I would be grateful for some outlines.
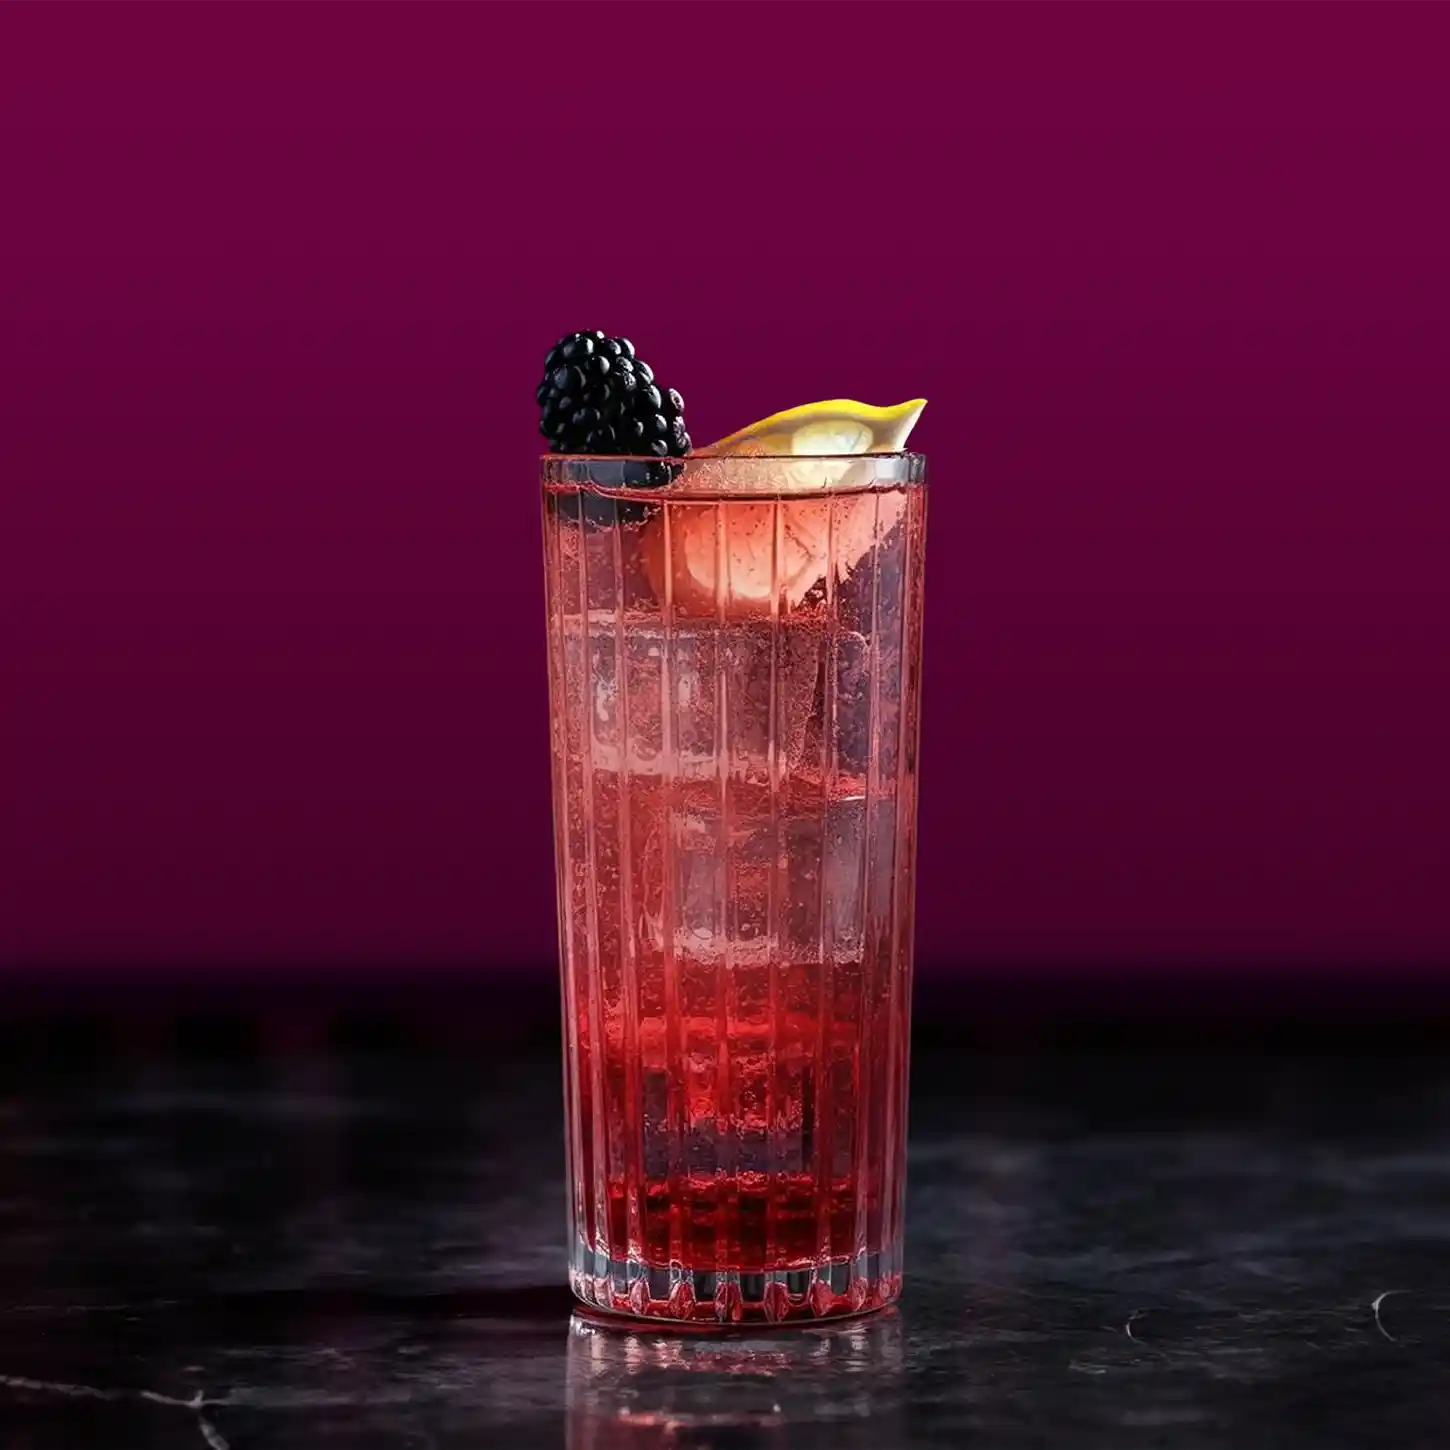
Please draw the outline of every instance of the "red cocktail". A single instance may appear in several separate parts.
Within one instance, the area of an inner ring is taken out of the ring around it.
[[[813,1318],[883,1306],[900,1293],[926,490],[922,456],[897,452],[836,457],[692,456],[667,462],[570,455],[545,459],[543,481],[556,835],[564,999],[572,1286],[583,1301],[614,1312],[712,1322]]]

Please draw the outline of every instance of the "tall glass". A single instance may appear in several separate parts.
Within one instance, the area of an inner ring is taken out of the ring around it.
[[[625,1314],[707,1322],[814,1319],[879,1307],[898,1297],[901,1277],[926,492],[924,458],[906,453],[831,459],[737,457],[656,463],[550,456],[542,464],[556,838],[563,987],[571,1286],[584,1303]]]

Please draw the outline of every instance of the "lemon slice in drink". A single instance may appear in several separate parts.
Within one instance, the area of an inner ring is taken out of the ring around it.
[[[849,400],[827,400],[776,413],[699,451],[704,456],[766,456],[779,459],[779,502],[755,503],[743,500],[698,505],[681,503],[671,506],[669,558],[673,601],[687,613],[706,614],[721,607],[730,618],[769,612],[774,597],[783,608],[796,608],[824,577],[833,558],[838,579],[844,579],[900,518],[905,503],[901,493],[847,491],[823,497],[822,492],[844,481],[854,466],[846,455],[900,451],[926,403],[923,398],[881,408]],[[665,597],[664,520],[657,534],[643,545],[645,568],[658,597]]]

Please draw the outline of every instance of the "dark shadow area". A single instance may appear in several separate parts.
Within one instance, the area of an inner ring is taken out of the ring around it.
[[[106,968],[64,965],[0,970],[0,1054],[7,1060],[55,1060],[119,1049],[208,1056],[288,1051],[408,1051],[420,1048],[536,1049],[558,1044],[560,1011],[556,967],[336,968],[270,966],[250,972],[198,963],[193,966]],[[1450,1049],[1450,968],[1325,970],[1241,966],[1184,969],[1165,964],[1160,970],[1122,969],[951,972],[929,966],[918,969],[914,991],[913,1042],[975,1053],[1067,1051],[1282,1052],[1396,1053]]]

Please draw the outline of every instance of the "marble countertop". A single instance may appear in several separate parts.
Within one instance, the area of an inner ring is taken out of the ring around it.
[[[562,1176],[557,1058],[550,1051],[114,1053],[49,1067],[34,1055],[0,1068],[0,1442],[9,1450],[102,1447],[539,1447],[956,1446],[1430,1446],[1450,1421],[1450,1071],[1427,1059],[1003,1054],[977,1060],[939,1047],[918,1054],[913,1093],[907,1292],[899,1312],[814,1330],[713,1335],[610,1329],[575,1314],[562,1283]]]

